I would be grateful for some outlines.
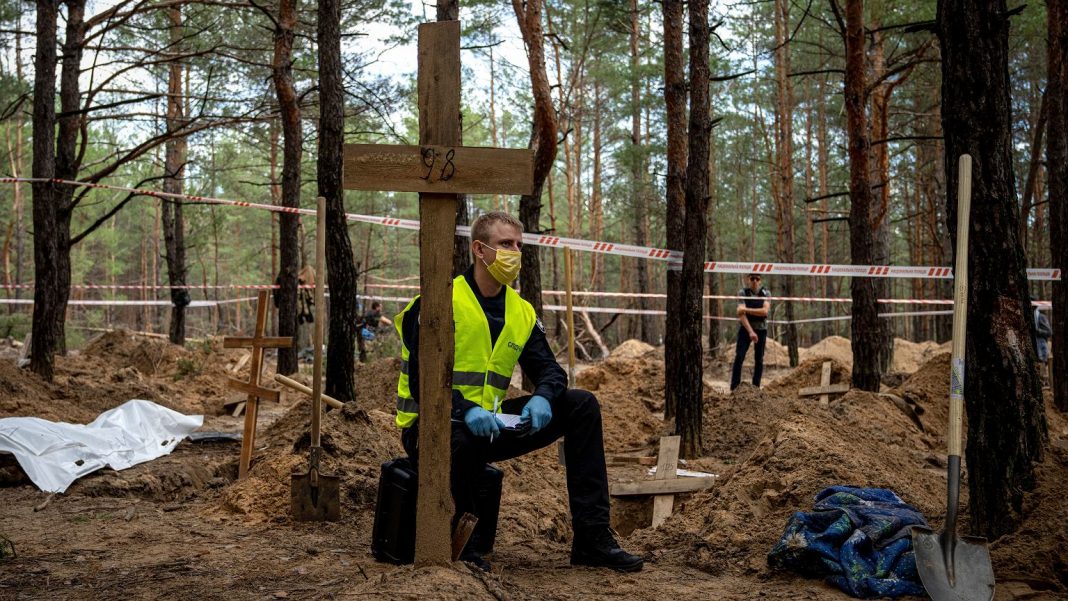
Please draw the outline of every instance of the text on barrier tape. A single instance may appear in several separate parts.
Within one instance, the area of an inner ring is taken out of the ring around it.
[[[874,277],[921,279],[952,279],[952,268],[933,266],[894,266],[830,265],[752,262],[719,262],[709,261],[702,264],[705,273],[759,273],[773,275]],[[681,251],[564,237],[524,233],[523,243],[558,248],[569,247],[575,250],[646,259],[669,261],[669,269],[679,269],[684,256]],[[122,191],[154,197],[182,199],[195,203],[237,206],[280,212],[314,215],[315,210],[286,207],[211,197],[170,193],[152,190],[58,179],[32,178],[0,178],[0,183],[48,183]],[[418,220],[345,213],[348,220],[405,229],[419,230]],[[1027,273],[1028,280],[1061,280],[1060,270],[1048,268],[1028,268]],[[470,226],[458,225],[455,230],[458,235],[470,237]]]

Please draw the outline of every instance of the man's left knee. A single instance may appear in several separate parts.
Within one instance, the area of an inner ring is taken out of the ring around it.
[[[588,391],[580,389],[569,389],[566,394],[567,402],[573,406],[576,413],[600,416],[600,409],[599,402],[595,395]]]

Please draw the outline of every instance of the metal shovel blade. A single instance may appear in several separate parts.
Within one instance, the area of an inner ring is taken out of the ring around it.
[[[937,533],[929,529],[913,526],[912,539],[918,573],[927,592],[934,601],[990,601],[994,597],[995,579],[986,538],[964,536],[958,537],[955,532]]]
[[[338,476],[323,475],[313,468],[306,473],[293,473],[291,479],[291,511],[294,521],[338,521],[340,517],[340,480]]]

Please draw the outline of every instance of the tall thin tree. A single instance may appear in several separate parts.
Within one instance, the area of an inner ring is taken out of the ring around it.
[[[344,402],[355,400],[355,368],[353,359],[356,347],[358,275],[347,227],[342,184],[344,129],[344,95],[342,85],[341,36],[341,8],[339,0],[322,0],[318,3],[319,93],[320,97],[319,150],[317,165],[318,194],[326,198],[327,240],[327,280],[331,294],[328,327],[329,346],[326,369],[326,393]]]
[[[775,192],[777,236],[777,256],[784,262],[793,263],[795,259],[794,227],[793,116],[794,105],[793,88],[790,78],[790,44],[786,34],[789,27],[789,2],[785,0],[776,0],[774,8],[775,14],[775,49],[774,56],[776,91],[775,134],[776,165],[773,171],[775,179],[772,188]],[[787,324],[785,330],[785,340],[788,350],[790,366],[797,366],[799,358],[797,327],[794,323],[794,303],[788,301],[785,306]],[[782,278],[781,284],[785,296],[794,297],[794,277]]]
[[[871,217],[874,202],[869,179],[870,135],[866,110],[866,96],[864,6],[863,0],[846,0],[845,9],[846,70],[845,77],[845,104],[847,116],[848,149],[850,178],[849,187],[851,205],[849,214],[851,259],[853,264],[870,265],[875,261],[875,243]],[[852,384],[861,390],[878,391],[883,370],[882,356],[886,351],[889,327],[885,320],[878,317],[877,288],[874,278],[856,277],[851,280],[852,300],[852,347],[854,358]]]
[[[65,312],[66,296],[61,290],[64,267],[61,263],[62,252],[61,247],[67,240],[61,237],[63,231],[69,238],[69,216],[59,204],[59,187],[49,181],[56,176],[56,138],[55,89],[57,58],[57,19],[60,2],[53,0],[38,0],[36,19],[36,49],[34,63],[34,96],[32,125],[33,153],[31,172],[35,180],[32,185],[34,272],[33,342],[31,348],[31,369],[46,380],[52,381],[54,366],[54,353],[62,330],[58,329],[57,316]]]
[[[542,33],[542,0],[511,0],[526,49],[534,103],[530,145],[534,152],[534,183],[532,194],[520,197],[519,218],[527,233],[540,233],[541,195],[545,181],[549,174],[556,156],[557,120],[552,101],[545,63],[544,40]],[[521,295],[532,304],[538,314],[542,313],[540,261],[537,249],[523,253],[520,280]]]
[[[663,0],[664,53],[664,91],[667,132],[666,158],[667,162],[666,195],[666,234],[667,246],[670,250],[684,251],[686,237],[685,229],[687,168],[686,107],[687,95],[683,54],[683,0]],[[682,354],[684,333],[681,320],[684,300],[681,283],[682,273],[678,266],[671,265],[667,271],[667,294],[665,336],[665,382],[676,383],[687,358]],[[675,418],[679,403],[677,386],[669,385],[665,387],[665,419]],[[642,171],[639,163],[635,171],[635,190]],[[636,36],[632,33],[632,49],[636,49]],[[636,11],[637,1],[632,0],[632,8]]]
[[[191,300],[189,291],[186,287],[185,229],[182,200],[171,198],[164,200],[162,218],[166,258],[172,304],[169,328],[169,340],[174,344],[183,345],[185,341],[185,311]],[[169,139],[165,146],[163,191],[172,194],[182,194],[187,150],[186,138],[176,136]],[[166,115],[166,126],[168,133],[177,132],[185,126],[182,77],[183,65],[176,59],[168,64],[168,87]],[[183,37],[181,5],[174,5],[166,10],[170,41],[167,52],[176,55],[181,52],[181,41]]]
[[[302,143],[301,111],[293,77],[293,53],[297,20],[297,0],[279,0],[277,19],[274,19],[274,51],[272,63],[272,78],[278,103],[283,141],[282,180],[280,199],[281,206],[296,209],[300,207]],[[293,336],[294,346],[278,350],[277,373],[290,374],[298,370],[296,350],[298,323],[298,274],[300,267],[300,257],[298,236],[299,217],[296,213],[284,212],[279,214],[278,221],[280,263],[277,283],[280,287],[278,297],[277,328],[278,336]],[[270,12],[264,11],[272,19]]]
[[[1053,282],[1053,349],[1068,349],[1068,290],[1065,283],[1068,279],[1068,0],[1047,0],[1048,35],[1047,62],[1048,75],[1046,96],[1047,108],[1047,153],[1048,191],[1050,218],[1050,247],[1052,267],[1061,270],[1061,280]],[[1059,375],[1052,378],[1054,402],[1059,411],[1068,412],[1068,376],[1060,374],[1068,374],[1068,352],[1053,352],[1053,366],[1051,372]]]
[[[1010,83],[1008,71],[1008,19],[1004,0],[938,0],[938,36],[941,42],[943,121],[949,222],[956,223],[958,174],[956,167],[959,155],[970,154],[974,161],[968,261],[969,292],[964,391],[968,425],[966,459],[968,467],[969,503],[972,530],[992,539],[1013,530],[1022,518],[1024,493],[1035,485],[1034,463],[1042,458],[1048,436],[1033,341],[1034,331],[1024,252],[1018,230],[1019,213],[1013,176]]]
[[[685,237],[684,256],[680,283],[682,289],[679,325],[682,334],[676,357],[666,357],[665,363],[675,361],[680,364],[678,378],[666,387],[676,387],[677,403],[676,431],[681,435],[680,453],[689,458],[699,457],[702,451],[703,392],[702,295],[705,287],[704,262],[706,247],[707,213],[709,194],[709,152],[710,126],[709,79],[709,45],[708,0],[689,0],[690,104],[685,199]]]
[[[634,240],[637,245],[646,246],[649,242],[648,211],[649,197],[647,177],[645,171],[646,160],[641,129],[642,100],[639,38],[640,34],[639,5],[636,0],[631,0],[630,11],[630,73],[631,91],[630,98],[631,120],[631,195]],[[642,310],[651,309],[647,295],[651,290],[648,261],[640,260],[635,262],[638,291],[641,295],[637,301]],[[659,344],[656,322],[652,314],[641,314],[640,319],[640,338],[648,344]],[[678,18],[678,60],[677,69],[678,77],[682,79],[681,39],[682,11],[681,3],[677,6]],[[669,199],[676,198],[679,205],[683,203],[681,179],[685,160],[684,155],[677,167],[677,196],[669,195]],[[682,134],[684,137],[685,90],[683,83],[682,96]],[[666,16],[670,8],[665,4],[664,10]],[[673,403],[666,411],[673,411]],[[665,41],[665,54],[669,44]],[[673,6],[670,11],[677,11]]]

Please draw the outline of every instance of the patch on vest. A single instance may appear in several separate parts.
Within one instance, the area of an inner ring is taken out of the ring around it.
[[[514,350],[519,353],[521,353],[523,348],[523,347],[513,342],[509,341],[507,344],[509,348],[513,349]]]

